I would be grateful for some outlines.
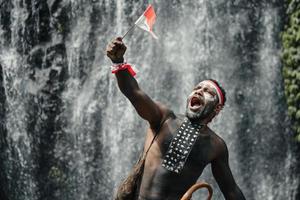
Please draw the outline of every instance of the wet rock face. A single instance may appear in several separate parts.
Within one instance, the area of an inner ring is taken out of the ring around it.
[[[5,92],[3,85],[3,75],[2,66],[0,65],[0,111],[0,155],[0,159],[3,160],[7,159],[8,158],[4,155],[3,154],[7,149],[7,142],[6,137],[7,139],[7,134],[5,126],[5,111],[6,111],[5,107],[6,103]],[[0,198],[4,200],[7,200],[7,196],[8,188],[6,187],[8,183],[8,178],[6,175],[5,170],[5,166],[2,161],[2,163],[0,163],[0,177],[1,181],[0,183],[2,187],[1,186],[0,193]]]
[[[107,43],[114,37],[125,33],[147,5],[142,1],[112,1],[84,0],[80,1],[60,0],[12,0],[1,2],[0,15],[0,193],[0,199],[21,200],[60,200],[111,199],[116,186],[127,173],[137,158],[142,148],[144,132],[146,125],[137,115],[130,104],[117,89],[115,80],[109,71],[109,63],[103,51]],[[230,155],[230,165],[237,182],[248,199],[295,200],[297,187],[299,182],[295,152],[289,128],[290,123],[287,117],[281,73],[279,32],[282,30],[284,13],[283,0],[261,1],[236,0],[232,1],[209,0],[205,1],[170,1],[154,2],[158,17],[154,30],[160,37],[159,41],[152,40],[151,36],[137,29],[126,37],[125,41],[128,47],[126,55],[128,61],[135,64],[139,71],[137,79],[141,87],[153,98],[168,105],[177,113],[184,113],[186,97],[195,84],[204,79],[211,78],[218,79],[227,91],[227,104],[220,117],[212,124],[212,128],[226,141]],[[214,185],[214,199],[224,199],[208,168],[201,178]],[[197,194],[195,198],[205,198],[204,194]]]
[[[32,156],[33,156],[36,163],[36,178],[38,183],[39,194],[45,199],[56,199],[55,192],[60,191],[62,186],[61,181],[62,177],[65,176],[63,170],[64,166],[54,155],[55,144],[64,129],[62,122],[58,119],[63,110],[62,93],[65,87],[65,82],[67,77],[66,70],[66,52],[65,45],[62,43],[46,47],[38,47],[31,51],[28,57],[28,64],[30,69],[29,82],[31,82],[29,100],[26,109],[27,109],[28,117],[32,121],[27,125],[27,129],[31,136],[34,143]]]
[[[52,4],[48,4],[47,1],[4,1],[1,5],[1,29],[2,33],[1,46],[1,52],[13,50],[17,52],[18,57],[13,57],[14,60],[18,60],[16,64],[6,65],[4,70],[1,64],[1,117],[1,160],[5,161],[0,164],[1,172],[1,188],[0,195],[1,199],[9,198],[10,199],[61,199],[57,193],[61,194],[62,189],[61,178],[66,171],[64,164],[57,159],[54,154],[55,145],[63,129],[63,125],[59,117],[62,111],[63,105],[61,96],[64,89],[67,78],[67,61],[66,48],[63,41],[67,31],[68,24],[66,8],[61,5],[61,1],[52,1]],[[13,126],[21,126],[13,130],[9,130],[9,132],[17,132],[20,127],[22,136],[19,138],[10,138],[7,134],[7,123]],[[23,120],[22,125],[14,122],[7,122],[7,112],[17,121]],[[16,152],[25,152],[24,159]],[[53,43],[53,35],[60,38]],[[14,88],[19,79],[23,83]],[[6,70],[8,67],[15,68],[12,70]],[[13,140],[19,141],[14,144]],[[16,113],[11,112],[16,109]],[[57,169],[54,174],[53,169]],[[6,57],[1,56],[2,60]],[[21,107],[14,106],[16,104]]]
[[[1,4],[1,26],[4,33],[3,32],[3,36],[6,40],[5,45],[8,45],[10,43],[11,39],[11,31],[10,27],[11,21],[11,17],[10,13],[12,6],[12,2],[10,1],[3,1]]]

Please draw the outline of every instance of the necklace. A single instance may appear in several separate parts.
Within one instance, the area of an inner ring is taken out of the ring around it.
[[[191,151],[199,135],[200,131],[200,130],[204,125],[193,123],[190,120],[186,119],[184,121],[176,131],[176,135],[172,140],[169,146],[166,154],[163,160],[162,165],[162,166],[168,170],[176,173],[180,173],[182,170]]]

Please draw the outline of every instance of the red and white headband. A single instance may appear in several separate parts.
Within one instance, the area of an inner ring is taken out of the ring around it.
[[[219,100],[219,103],[222,105],[224,105],[224,96],[219,86],[213,81],[209,80],[206,80],[202,82],[206,82],[208,83],[217,91],[217,95]]]

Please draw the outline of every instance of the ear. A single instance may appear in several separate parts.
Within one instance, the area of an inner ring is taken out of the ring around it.
[[[216,115],[223,109],[223,105],[219,104],[217,104],[215,108],[215,111]]]

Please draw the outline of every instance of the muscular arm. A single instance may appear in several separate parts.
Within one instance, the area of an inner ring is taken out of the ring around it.
[[[121,91],[130,101],[135,108],[137,112],[143,119],[147,120],[152,128],[158,128],[163,118],[166,111],[162,106],[156,103],[146,94],[140,89],[136,80],[131,76],[127,70],[125,70],[117,73],[116,75],[118,83],[118,85]]]
[[[135,78],[131,76],[127,70],[123,70],[116,73],[116,77],[118,82],[118,85],[121,91],[130,101],[135,108],[138,114],[144,119],[148,121],[151,127],[155,129],[159,127],[162,121],[167,113],[167,109],[160,105],[156,103],[146,94],[141,90]],[[126,46],[122,42],[121,38],[117,38],[117,39],[110,43],[107,48],[107,54],[110,59],[115,63],[123,62],[124,59],[123,56],[126,50]]]
[[[245,200],[245,198],[243,194],[237,185],[234,179],[229,166],[228,161],[228,151],[225,143],[220,144],[220,152],[219,156],[211,163],[211,166],[213,175],[217,182],[226,200]]]

